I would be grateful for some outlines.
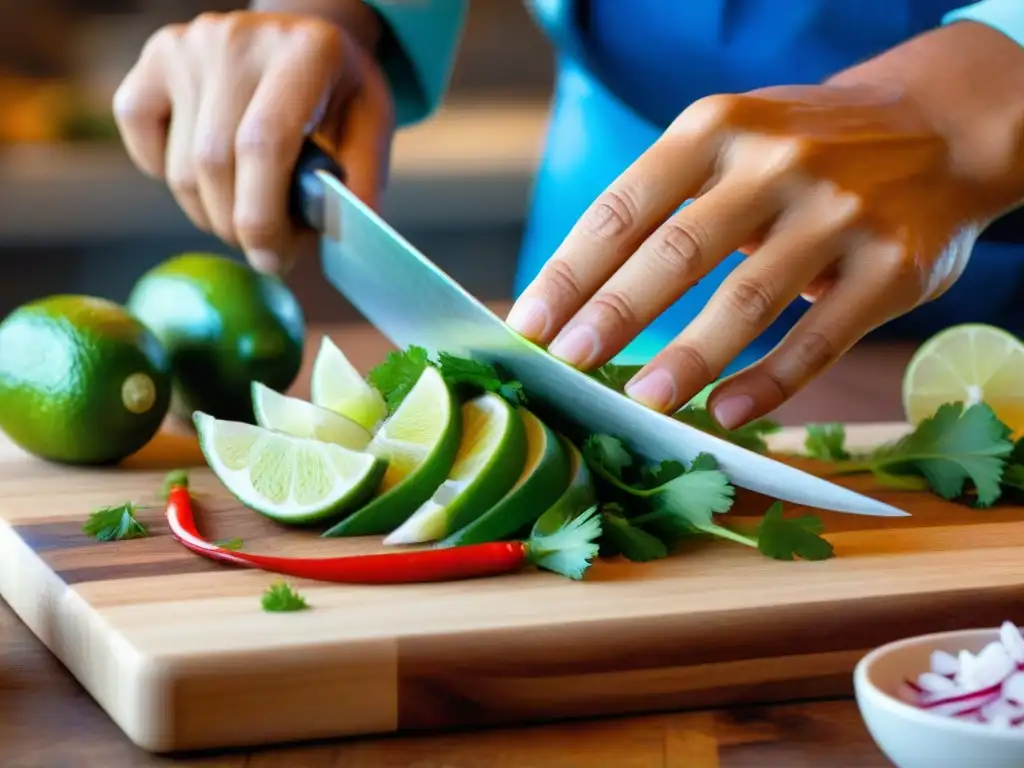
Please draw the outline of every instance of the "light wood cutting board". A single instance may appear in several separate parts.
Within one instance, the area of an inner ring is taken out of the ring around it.
[[[968,510],[927,495],[878,490],[867,477],[843,481],[914,513],[912,518],[893,521],[823,513],[838,556],[821,564],[772,562],[741,546],[709,544],[657,563],[600,562],[581,584],[542,572],[434,586],[336,586],[293,580],[313,609],[291,614],[264,614],[259,597],[276,576],[217,565],[189,554],[169,536],[154,497],[166,469],[202,462],[193,440],[165,434],[121,469],[74,470],[41,463],[0,443],[0,593],[39,638],[60,658],[133,741],[148,750],[169,751],[419,729],[468,726],[739,703],[769,702],[850,693],[852,667],[867,649],[905,635],[1024,619],[1024,508]],[[193,487],[206,496],[198,510],[202,527],[210,537],[242,537],[250,551],[321,554],[376,547],[374,542],[329,540],[280,529],[235,504],[207,470],[193,472]],[[79,529],[91,509],[128,500],[157,505],[139,514],[154,534],[148,539],[102,544],[86,538]],[[851,429],[853,441],[868,444],[892,437],[899,426],[876,425]],[[735,513],[763,511],[768,501],[752,496],[742,499]],[[779,435],[781,448],[800,447],[800,431]]]

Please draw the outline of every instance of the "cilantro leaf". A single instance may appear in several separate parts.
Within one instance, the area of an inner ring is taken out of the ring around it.
[[[650,511],[635,518],[632,522],[645,528],[652,528],[669,537],[676,538],[697,532],[721,535],[721,527],[715,524],[713,515],[726,513],[733,504],[735,490],[724,473],[716,469],[692,470],[654,489],[639,492],[650,504]]]
[[[657,537],[632,524],[628,519],[619,514],[605,511],[602,515],[602,528],[605,537],[614,550],[633,562],[645,562],[666,557],[669,553],[666,545]]]
[[[393,413],[416,384],[424,370],[430,365],[429,356],[424,348],[412,345],[406,351],[391,351],[384,361],[370,371],[367,377],[368,382],[379,391],[386,401],[389,413]]]
[[[589,437],[583,445],[582,452],[590,467],[607,480],[614,481],[624,485],[624,473],[634,466],[634,458],[619,439],[608,435],[597,434]]]
[[[806,424],[807,435],[805,441],[805,450],[810,457],[829,462],[844,461],[850,459],[850,455],[845,448],[845,429],[843,424],[834,422],[822,424]]]
[[[922,477],[935,493],[946,499],[954,499],[963,495],[969,482],[977,491],[976,505],[983,507],[991,506],[1001,495],[1000,484],[1007,458],[1015,448],[1009,438],[1010,430],[1000,421],[988,405],[980,403],[964,409],[962,402],[941,405],[933,416],[923,421],[908,435],[894,443],[883,446],[867,457],[840,464],[838,468],[841,472],[870,471],[891,481],[906,475]]]
[[[149,535],[145,526],[135,518],[134,513],[139,507],[130,502],[126,502],[122,505],[103,508],[93,511],[87,520],[82,529],[85,534],[99,541],[104,542],[144,538]]]
[[[528,400],[522,383],[516,380],[511,380],[502,383],[497,391],[500,396],[513,405],[526,405]]]
[[[243,540],[238,537],[234,537],[226,540],[219,540],[214,543],[221,548],[231,550],[240,550],[243,546]]]
[[[768,557],[779,560],[791,561],[797,558],[812,561],[828,559],[834,556],[833,546],[819,535],[823,529],[821,521],[814,516],[804,516],[788,519],[783,517],[783,505],[779,502],[775,502],[768,509],[759,524],[757,534],[757,545],[760,552]]]
[[[485,391],[496,391],[501,385],[502,381],[496,370],[490,365],[470,359],[462,358],[443,352],[438,355],[438,367],[443,377],[453,386],[466,385]]]
[[[641,370],[642,365],[621,365],[613,363],[608,363],[592,371],[589,375],[605,386],[623,394],[625,386],[634,375]]]
[[[494,366],[479,361],[459,357],[443,352],[438,355],[438,369],[446,381],[453,387],[467,387],[474,390],[497,393],[513,405],[525,404],[526,399],[522,384],[515,380],[507,381]]]
[[[656,487],[670,481],[683,474],[687,471],[685,465],[677,461],[671,460],[666,460],[652,467],[647,465],[642,466],[640,473],[643,486],[649,488]],[[703,453],[698,460],[705,455]]]
[[[261,605],[264,611],[271,612],[288,612],[304,610],[310,608],[305,599],[284,581],[271,584],[263,594],[261,600]]]
[[[178,486],[189,487],[189,471],[185,469],[170,470],[167,474],[162,482],[159,498],[166,500],[168,497],[172,488]]]
[[[576,580],[581,579],[593,560],[599,552],[598,540],[602,534],[601,518],[595,505],[574,518],[566,521],[561,527],[549,534],[533,535],[526,544],[528,560],[537,567],[551,571]]]
[[[672,415],[677,420],[752,451],[762,453],[767,451],[768,447],[765,436],[778,432],[781,428],[780,424],[768,419],[759,419],[732,430],[727,430],[718,425],[709,411],[702,407],[687,405]]]

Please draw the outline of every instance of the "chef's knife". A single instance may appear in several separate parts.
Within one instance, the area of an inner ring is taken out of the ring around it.
[[[297,165],[292,191],[292,214],[321,233],[321,262],[326,278],[399,349],[417,345],[434,354],[440,351],[498,364],[524,385],[532,403],[563,415],[587,432],[615,435],[650,459],[690,462],[700,453],[712,454],[734,484],[788,502],[833,511],[876,516],[907,516],[903,511],[714,436],[649,409],[616,392],[523,339],[395,231],[342,184],[341,169],[312,142],[307,142]]]

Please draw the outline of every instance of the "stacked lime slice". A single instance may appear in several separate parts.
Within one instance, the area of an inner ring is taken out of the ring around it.
[[[452,393],[437,369],[427,366],[415,385],[392,416],[385,421],[367,448],[369,453],[387,460],[388,465],[376,497],[365,506],[326,532],[324,536],[350,536],[387,534],[403,523],[417,508],[428,500],[445,480],[455,461],[460,442],[461,426],[460,412]]]
[[[462,406],[462,432],[458,455],[448,477],[414,514],[384,540],[384,544],[410,544],[438,540],[452,532],[454,521],[476,519],[502,498],[517,481],[526,460],[526,435],[523,419],[506,401],[497,395],[489,393],[469,401]]]
[[[570,479],[570,458],[560,438],[545,424],[531,412],[521,409],[526,430],[527,452],[525,465],[516,483],[502,499],[483,514],[473,519],[453,519],[452,526],[455,530],[443,543],[448,546],[488,542],[502,539],[535,522],[539,516],[555,503],[568,487]]]
[[[362,505],[377,487],[387,464],[371,454],[350,450],[334,443],[292,436],[239,422],[219,420],[198,410],[193,416],[203,453],[210,467],[231,493],[247,506],[273,519],[287,523],[309,523],[331,518]]]
[[[373,436],[369,431],[355,422],[335,412],[300,399],[283,395],[258,382],[253,382],[251,387],[253,409],[256,421],[259,426],[294,436],[308,438],[339,445],[354,450],[361,451],[367,447]]]
[[[328,337],[324,337],[314,362],[311,381],[311,400],[313,404],[341,415],[368,430],[374,430],[387,415],[387,407],[381,394],[366,382],[344,354]]]

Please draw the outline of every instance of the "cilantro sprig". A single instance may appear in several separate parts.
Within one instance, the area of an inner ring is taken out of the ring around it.
[[[101,542],[106,542],[136,539],[148,537],[149,533],[145,525],[135,518],[135,512],[143,508],[131,502],[126,502],[120,505],[101,508],[92,512],[84,524],[82,529],[85,534]]]
[[[582,453],[599,484],[599,495],[606,500],[602,507],[603,549],[609,554],[618,553],[634,561],[644,562],[665,557],[684,540],[695,537],[716,537],[755,548],[770,558],[789,560],[796,558],[818,560],[833,556],[832,546],[819,535],[822,529],[820,521],[812,517],[789,519],[783,517],[781,504],[773,504],[752,535],[723,524],[718,517],[730,511],[736,491],[711,455],[698,455],[688,467],[674,460],[652,465],[642,461],[617,438],[606,435],[594,435],[583,444]]]
[[[308,602],[287,583],[281,581],[270,585],[261,597],[261,605],[264,611],[271,612],[291,612],[309,609]]]
[[[908,490],[930,490],[941,497],[950,500],[972,496],[976,507],[989,507],[1001,497],[1006,488],[1024,488],[1024,449],[1010,440],[1011,430],[1000,421],[990,406],[980,403],[965,408],[963,403],[949,403],[939,407],[933,416],[924,420],[910,433],[898,440],[861,455],[852,455],[845,447],[845,435],[840,424],[809,425],[805,448],[811,457],[833,463],[836,474],[872,473],[883,485]]]
[[[526,396],[521,382],[509,378],[494,366],[480,361],[460,357],[443,352],[439,354],[436,361],[431,360],[426,348],[412,346],[405,350],[391,352],[384,361],[370,371],[367,378],[370,384],[382,394],[388,407],[389,413],[393,413],[412,389],[427,366],[435,366],[452,389],[470,395],[491,392],[497,393],[513,405],[526,404]]]

